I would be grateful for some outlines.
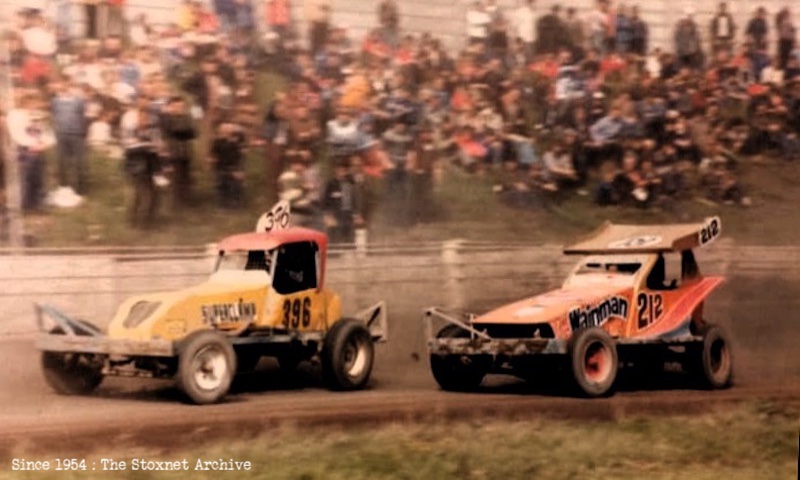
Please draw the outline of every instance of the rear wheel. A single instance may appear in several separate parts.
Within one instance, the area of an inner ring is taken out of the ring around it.
[[[729,387],[732,383],[733,371],[733,358],[730,339],[725,329],[720,326],[708,323],[701,332],[703,339],[700,348],[690,350],[690,356],[687,367],[688,371],[706,388],[720,389]]]
[[[589,328],[575,332],[570,343],[570,357],[571,367],[576,385],[583,394],[590,397],[599,397],[609,393],[614,385],[618,370],[618,357],[615,343],[608,333],[599,328]]]
[[[461,355],[442,355],[430,354],[430,366],[433,377],[443,390],[454,391],[472,391],[478,388],[489,371],[491,364],[491,360],[483,356]],[[469,332],[456,325],[447,325],[438,332],[437,338],[469,338]]]
[[[369,381],[374,361],[374,348],[372,338],[369,331],[362,321],[351,319],[341,319],[334,324],[326,335],[321,355],[323,381],[331,390],[355,390],[364,388]]]
[[[183,343],[180,350],[177,377],[177,385],[193,403],[200,404],[208,404],[217,402],[228,392],[236,369],[236,355],[229,341],[221,334],[211,331],[202,331],[189,336]]]

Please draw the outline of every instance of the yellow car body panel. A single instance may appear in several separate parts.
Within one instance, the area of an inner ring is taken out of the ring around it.
[[[198,330],[214,329],[236,335],[246,329],[275,329],[304,332],[327,331],[330,322],[340,318],[341,312],[339,296],[325,289],[310,289],[283,295],[276,292],[269,284],[269,276],[237,271],[238,275],[227,275],[223,280],[213,277],[208,282],[182,290],[135,296],[123,302],[108,328],[108,335],[112,338],[145,341],[159,339],[174,341],[179,340]],[[136,322],[134,307],[142,310],[140,322]]]

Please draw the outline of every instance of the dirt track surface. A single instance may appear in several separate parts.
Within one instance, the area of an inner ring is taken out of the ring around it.
[[[122,445],[144,445],[162,448],[190,448],[207,441],[260,434],[285,424],[298,427],[329,425],[347,426],[406,421],[445,421],[486,417],[519,418],[534,417],[611,420],[625,416],[698,413],[741,402],[765,401],[800,405],[799,292],[798,281],[778,278],[733,279],[722,294],[706,307],[731,330],[736,346],[736,387],[723,391],[692,390],[678,375],[643,384],[622,385],[621,391],[611,398],[592,400],[573,398],[561,389],[544,390],[506,377],[493,377],[479,393],[466,394],[440,392],[430,376],[424,354],[416,361],[411,353],[423,353],[417,304],[394,309],[392,317],[392,342],[379,346],[371,389],[362,392],[336,393],[323,389],[313,368],[305,368],[291,378],[284,377],[265,359],[257,372],[237,377],[231,394],[223,404],[200,407],[184,404],[178,392],[168,381],[108,378],[94,395],[83,397],[56,396],[45,384],[39,368],[39,355],[29,337],[0,339],[0,454],[0,460],[24,452],[49,451],[91,452]]]

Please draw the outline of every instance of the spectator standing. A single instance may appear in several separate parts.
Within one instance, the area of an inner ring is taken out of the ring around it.
[[[237,126],[229,122],[222,122],[219,127],[217,136],[212,144],[212,155],[217,181],[217,189],[220,206],[227,209],[232,209],[240,207],[243,201],[244,161],[243,149],[245,142],[244,134]]]
[[[777,55],[779,68],[782,70],[786,69],[790,56],[795,47],[796,33],[796,29],[793,23],[791,11],[788,7],[784,7],[776,16],[776,29],[778,37],[778,48]]]
[[[58,165],[58,176],[59,186],[69,186],[80,195],[85,195],[88,187],[88,180],[86,156],[86,138],[88,126],[86,111],[86,104],[79,86],[61,83],[56,85],[56,92],[51,104],[52,123],[56,138]]]
[[[136,101],[123,115],[120,122],[121,138],[124,151],[124,169],[133,190],[132,201],[129,207],[129,221],[132,226],[148,228],[152,226],[156,215],[158,204],[158,194],[153,176],[160,171],[158,152],[160,140],[160,135],[158,123],[150,108],[150,99],[145,96],[139,96]]]
[[[307,0],[305,5],[306,13],[306,19],[308,23],[310,48],[312,56],[317,54],[327,42],[329,33],[331,10],[331,0]]]
[[[394,123],[392,127],[384,133],[382,137],[384,148],[389,158],[390,167],[387,172],[384,206],[387,210],[387,214],[384,218],[388,219],[391,224],[407,225],[409,220],[409,187],[408,168],[414,148],[414,139],[408,131],[407,124],[399,120]]]
[[[396,48],[399,42],[400,34],[400,17],[399,8],[396,0],[382,0],[378,7],[378,22],[381,28],[381,34],[383,42],[393,48]]]
[[[288,35],[291,24],[291,5],[290,0],[266,0],[265,5],[265,17],[267,26],[281,39],[281,45],[285,41]]]
[[[632,7],[630,20],[632,28],[631,52],[643,58],[647,55],[649,39],[649,29],[648,25],[640,16],[638,5]]]
[[[548,53],[556,53],[563,48],[570,49],[566,33],[566,28],[564,23],[560,16],[561,9],[560,5],[554,5],[549,13],[541,17],[537,23],[537,38],[536,53],[540,55]]]
[[[325,224],[332,243],[341,243],[350,244],[355,241],[355,229],[363,225],[363,218],[360,212],[361,199],[358,198],[358,189],[349,172],[348,163],[340,162],[335,165],[333,176],[326,184],[322,200],[322,206],[325,217]]]
[[[413,161],[410,166],[412,176],[411,181],[411,196],[412,200],[411,211],[414,222],[425,222],[431,220],[433,209],[433,178],[438,152],[433,129],[428,125],[423,125],[418,134],[418,140],[416,144],[416,153],[412,156]]]
[[[124,13],[125,9],[126,0],[106,0],[107,4],[107,14],[106,35],[115,36],[122,38],[126,37],[126,22]]]
[[[173,172],[172,178],[175,204],[179,206],[186,206],[192,203],[191,189],[192,185],[191,166],[192,155],[191,142],[197,135],[185,101],[181,96],[175,96],[170,99],[167,105],[166,110],[161,122],[163,131],[169,163]]]
[[[568,7],[566,13],[565,23],[569,44],[572,48],[572,57],[574,61],[579,62],[584,58],[586,50],[586,39],[584,22],[577,14],[575,7]]]
[[[693,18],[693,9],[687,9],[683,18],[679,20],[676,26],[674,36],[675,52],[681,67],[687,67],[695,70],[701,66],[703,61],[701,43],[697,26]]]
[[[607,51],[606,39],[608,34],[612,29],[610,14],[610,7],[607,0],[598,0],[596,8],[591,13],[589,19],[589,25],[590,45],[592,49],[602,54]]]
[[[526,54],[529,58],[532,53],[535,39],[535,0],[518,0],[518,6],[513,12],[512,22],[516,37],[522,40],[526,48]]]
[[[478,0],[472,4],[471,8],[466,11],[467,27],[467,32],[470,44],[485,44],[488,34],[488,28],[491,22],[491,17],[487,11],[485,6],[482,0]]]
[[[99,6],[100,0],[79,0],[84,4],[85,18],[86,24],[85,37],[89,39],[99,39]]]
[[[633,40],[633,24],[628,14],[628,8],[623,4],[618,7],[615,19],[615,48],[617,52],[623,55],[631,52]]]
[[[765,7],[759,7],[749,21],[745,32],[752,44],[754,49],[759,50],[766,50],[767,46],[768,24],[766,16],[767,15]]]
[[[737,27],[732,15],[728,11],[726,2],[720,2],[716,13],[712,19],[711,26],[711,37],[712,49],[715,54],[720,51],[731,53]]]
[[[45,165],[44,152],[55,144],[55,138],[43,121],[43,114],[35,108],[37,100],[29,94],[25,94],[19,101],[19,106],[9,111],[6,117],[7,126],[10,138],[17,149],[17,157],[20,167],[22,198],[22,209],[27,212],[40,210],[44,194],[44,179]]]

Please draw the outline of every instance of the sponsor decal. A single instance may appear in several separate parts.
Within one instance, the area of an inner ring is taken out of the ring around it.
[[[657,235],[643,235],[639,236],[629,237],[620,240],[614,241],[608,244],[608,248],[642,248],[654,245],[659,243],[662,241],[662,237]]]
[[[605,323],[608,319],[616,317],[626,320],[628,315],[629,304],[626,298],[619,296],[610,297],[595,305],[575,308],[569,312],[568,317],[571,328],[574,330],[599,326]]]
[[[212,325],[245,321],[251,321],[255,319],[257,312],[256,306],[254,302],[245,302],[240,298],[238,302],[230,303],[222,303],[206,305],[201,305],[201,311],[204,322]]]
[[[699,232],[699,244],[703,246],[709,243],[718,237],[721,232],[721,220],[717,217],[713,217],[706,220],[706,221]]]

